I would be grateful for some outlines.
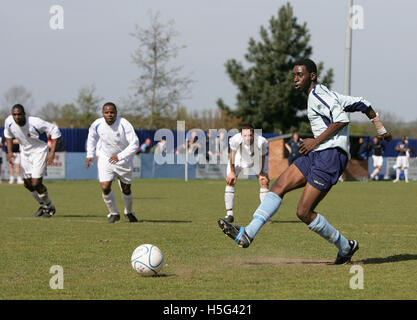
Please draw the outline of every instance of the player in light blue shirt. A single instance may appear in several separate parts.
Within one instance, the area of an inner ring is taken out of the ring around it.
[[[353,255],[359,248],[358,242],[354,240],[348,240],[321,215],[314,209],[336,183],[346,167],[349,156],[349,120],[347,112],[360,112],[365,113],[375,126],[378,136],[390,142],[392,136],[384,127],[378,116],[368,102],[362,98],[358,98],[341,95],[330,90],[323,85],[317,83],[317,68],[314,62],[306,58],[296,63],[293,69],[294,85],[296,90],[304,92],[308,97],[307,112],[314,138],[303,139],[299,150],[303,155],[294,161],[280,176],[274,183],[271,189],[253,215],[252,221],[245,227],[235,226],[222,219],[218,220],[219,227],[241,247],[246,248],[252,243],[254,238],[266,221],[272,217],[280,207],[283,198],[286,193],[298,188],[305,187],[297,208],[296,214],[309,228],[337,247],[339,250],[334,264],[343,264],[348,263]]]

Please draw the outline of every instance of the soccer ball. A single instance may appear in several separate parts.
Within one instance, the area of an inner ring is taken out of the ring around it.
[[[164,260],[163,254],[159,248],[151,244],[142,244],[135,249],[132,254],[131,259],[132,268],[142,276],[150,276],[155,275],[161,270],[163,266]]]

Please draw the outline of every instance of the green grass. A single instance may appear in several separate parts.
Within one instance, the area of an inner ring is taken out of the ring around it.
[[[134,209],[141,223],[130,224],[123,218],[115,224],[108,224],[98,181],[46,181],[49,193],[57,208],[57,214],[51,219],[31,217],[38,206],[27,190],[18,185],[0,185],[2,204],[0,208],[0,299],[183,299],[188,300],[203,299],[416,299],[417,239],[416,182],[394,184],[387,182],[346,182],[336,185],[316,210],[322,214],[349,239],[358,239],[360,247],[351,264],[362,266],[364,273],[364,290],[352,290],[349,286],[351,265],[338,266],[328,265],[335,260],[337,249],[298,221],[295,211],[302,190],[297,190],[287,195],[272,224],[265,225],[252,245],[246,249],[239,248],[221,232],[217,225],[217,218],[224,216],[224,180],[193,180],[186,183],[180,180],[156,179],[152,180],[134,180]],[[142,243],[150,243],[159,247],[165,255],[165,264],[159,277],[144,278],[135,273],[130,264],[130,257],[134,249]],[[256,180],[239,180],[236,188],[235,209],[236,223],[246,226],[258,204],[258,186]],[[64,290],[52,290],[49,285],[52,265],[61,265],[64,270]],[[118,206],[122,209],[120,190],[114,185]]]

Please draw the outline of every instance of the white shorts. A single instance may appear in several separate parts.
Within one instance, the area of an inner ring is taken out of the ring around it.
[[[397,156],[395,167],[396,165],[396,168],[407,168],[409,167],[409,163],[408,158],[407,156]]]
[[[24,179],[33,178],[40,178],[46,175],[46,160],[48,153],[47,151],[43,152],[36,152],[32,153],[28,156],[22,153],[20,155],[20,161],[22,174]]]
[[[373,165],[373,167],[378,167],[383,165],[383,156],[378,156],[372,155]]]
[[[255,173],[254,167],[248,168],[250,167],[243,167],[236,165],[235,166],[235,170],[236,176],[237,178],[242,171],[243,169],[243,173],[246,175],[254,175],[258,176],[259,174],[259,172]],[[231,171],[230,163],[229,162],[227,166],[227,170],[226,174],[228,175]]]
[[[20,152],[15,152],[17,153],[13,153],[14,158],[13,158],[12,162],[14,163],[12,164],[21,164],[21,157]]]
[[[127,163],[124,159],[115,164],[111,164],[108,157],[100,155],[98,159],[98,165],[97,163],[98,173],[98,177],[100,182],[104,182],[113,181],[116,176],[122,183],[127,184],[131,184],[132,178],[133,167],[131,161]]]

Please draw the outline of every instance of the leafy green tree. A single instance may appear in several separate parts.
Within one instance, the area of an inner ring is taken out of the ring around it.
[[[220,109],[224,110],[230,115],[240,118],[245,122],[249,122],[266,132],[287,132],[293,128],[305,127],[300,124],[307,122],[306,114],[301,111],[306,109],[306,97],[301,93],[293,90],[292,71],[294,62],[302,58],[309,58],[312,53],[312,48],[309,44],[310,36],[306,23],[299,24],[293,13],[292,6],[288,3],[279,9],[277,17],[273,16],[270,18],[268,28],[261,26],[260,31],[260,41],[250,38],[247,52],[244,57],[247,63],[243,64],[234,59],[228,60],[225,65],[227,73],[233,83],[238,89],[237,100],[236,104],[237,108],[233,111],[221,98],[216,102]],[[320,81],[330,86],[333,78],[333,71],[329,70]],[[323,69],[323,64],[318,62],[318,70],[319,76]]]

